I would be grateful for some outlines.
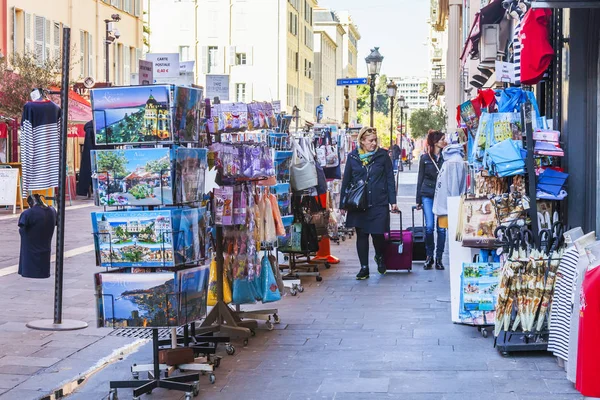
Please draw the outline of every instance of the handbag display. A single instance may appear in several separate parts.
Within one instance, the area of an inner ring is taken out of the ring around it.
[[[307,153],[298,142],[294,141],[293,144],[293,151],[292,162],[290,170],[290,182],[293,190],[300,191],[308,189],[317,186],[318,182],[317,173],[314,157]]]

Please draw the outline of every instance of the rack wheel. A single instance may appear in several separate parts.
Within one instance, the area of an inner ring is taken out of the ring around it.
[[[279,316],[277,315],[279,314],[274,314],[273,317],[274,324],[280,324],[281,321]]]
[[[139,380],[139,372],[132,372],[132,378],[135,380]]]
[[[194,397],[197,397],[199,394],[199,382],[194,382],[193,385],[193,391],[192,393]]]
[[[109,393],[108,399],[111,400],[118,400],[118,398],[117,389],[111,389]]]
[[[290,293],[292,296],[296,296],[297,295],[297,291],[294,289],[290,289]]]
[[[141,400],[140,397],[133,397],[132,400]]]
[[[215,384],[216,380],[216,376],[214,374],[210,374],[209,377],[209,381],[211,384]],[[196,397],[196,394],[195,395]]]
[[[503,357],[508,357],[510,355],[509,352],[504,351],[501,353]]]
[[[320,282],[324,279],[320,276],[317,276],[316,279],[317,282]]]
[[[213,365],[214,363],[214,368],[219,368],[220,366],[221,358],[215,358],[214,362]]]
[[[340,241],[338,241],[335,243],[339,246],[340,245]],[[343,239],[342,238],[342,240],[343,240]]]
[[[235,350],[236,351],[234,346],[230,344],[227,344],[226,347],[226,353],[231,356],[232,356],[235,354]]]
[[[251,337],[255,337],[256,335],[256,331],[253,329],[250,330]]]
[[[188,400],[192,400],[193,396],[193,395],[194,394],[189,392],[185,394],[185,398],[183,399]]]
[[[487,338],[488,337],[488,333],[487,329],[482,329],[481,332],[483,338]]]
[[[266,324],[267,329],[270,331],[274,330],[274,324],[269,321],[267,321]]]
[[[303,293],[304,292],[304,288],[303,285],[299,285],[297,288],[300,293]]]
[[[246,337],[246,339],[244,339],[243,344],[244,347],[248,346],[249,341]]]
[[[345,242],[346,241],[346,237],[344,236],[342,236],[342,241]]]
[[[318,272],[319,272],[319,271],[318,267],[314,267],[313,270],[313,272],[316,272],[314,273]]]
[[[330,269],[331,267],[332,266],[328,263],[325,263],[325,267],[326,269]]]

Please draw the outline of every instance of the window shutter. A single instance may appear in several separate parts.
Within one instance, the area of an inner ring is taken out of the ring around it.
[[[140,49],[136,49],[135,58],[134,72],[139,73],[139,61],[142,57],[142,50]]]
[[[54,56],[56,59],[60,58],[61,54],[61,29],[60,23],[54,21],[53,26],[54,34],[53,34]]]
[[[31,52],[32,50],[32,15],[28,13],[25,13],[25,18],[24,28],[25,32],[24,39],[24,47],[25,53]]]
[[[124,46],[123,48],[124,56],[123,60],[124,70],[124,85],[129,85],[131,80],[131,50],[129,46]]]
[[[142,14],[141,0],[135,0],[135,16],[140,17]]]
[[[236,47],[234,46],[229,46],[229,65],[236,65]]]
[[[202,46],[201,51],[201,65],[202,63],[201,69],[202,67],[201,72],[204,74],[206,74],[208,70],[208,47],[206,46]]]
[[[44,25],[45,19],[42,17],[36,15],[34,19],[35,23],[35,28],[34,26],[35,33],[34,53],[37,63],[40,67],[43,63],[44,57]]]
[[[222,70],[224,58],[224,47],[220,46],[222,47],[218,47],[217,52],[217,58],[215,64],[216,67],[219,68],[220,73]]]
[[[88,34],[88,76],[93,77],[94,71],[94,66],[93,47],[93,38],[91,34]]]
[[[80,74],[79,72],[79,77],[82,78],[85,76],[85,46],[86,42],[85,37],[85,31],[81,30],[80,29],[80,34],[79,50],[80,52],[79,63],[80,69],[79,67]]]
[[[247,65],[253,65],[253,46],[249,46],[246,50],[246,61]]]
[[[51,38],[52,28],[52,24],[50,20],[45,20],[45,60],[50,60],[52,56],[51,51],[52,47],[51,46],[52,43]]]

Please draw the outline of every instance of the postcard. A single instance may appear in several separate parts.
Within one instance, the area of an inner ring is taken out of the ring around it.
[[[175,91],[174,131],[174,141],[180,143],[198,143],[201,130],[205,123],[205,107],[203,95],[203,89],[197,88],[185,87],[177,86]]]
[[[173,218],[171,210],[163,210],[159,211],[132,211],[98,212],[92,213],[92,224],[95,237],[96,250],[100,257],[100,266],[105,267],[171,267],[177,265],[179,261],[174,258]],[[176,244],[175,249],[179,249]]]
[[[463,203],[463,208],[462,213],[464,220],[461,233],[461,239],[463,247],[484,248],[494,248],[496,245],[496,239],[494,235],[497,224],[495,208],[489,199],[485,198],[479,198],[475,199],[465,199]]]
[[[205,170],[207,166],[207,149],[201,148],[193,148],[179,147],[174,150],[175,168],[175,182],[176,194],[175,203],[180,204],[197,202],[201,201],[205,191]]]
[[[177,281],[175,273],[138,273],[134,274],[122,273],[117,272],[99,273],[95,274],[97,297],[98,327],[124,328],[129,327],[165,327],[178,325],[178,311],[179,305]]]
[[[198,267],[182,270],[177,272],[180,290],[180,299],[179,324],[184,324],[196,321],[206,316],[207,310],[207,299],[209,276],[209,265],[203,265]]]
[[[171,173],[172,167],[170,149],[166,148],[151,148],[147,149],[101,150],[92,150],[92,174],[93,172],[96,205],[121,206],[141,206],[173,204],[173,185]]]
[[[95,136],[97,145],[120,144],[130,144],[148,142],[168,142],[173,140],[172,133],[173,129],[171,91],[171,85],[151,85],[147,86],[115,87],[95,89],[91,90],[91,102],[93,114]]]

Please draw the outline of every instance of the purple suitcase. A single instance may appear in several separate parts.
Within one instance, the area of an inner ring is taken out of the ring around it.
[[[388,271],[412,271],[413,249],[413,239],[412,232],[407,230],[402,230],[402,216],[401,212],[398,212],[400,219],[400,230],[392,230],[388,233],[385,234],[386,243],[384,253],[384,261]]]

